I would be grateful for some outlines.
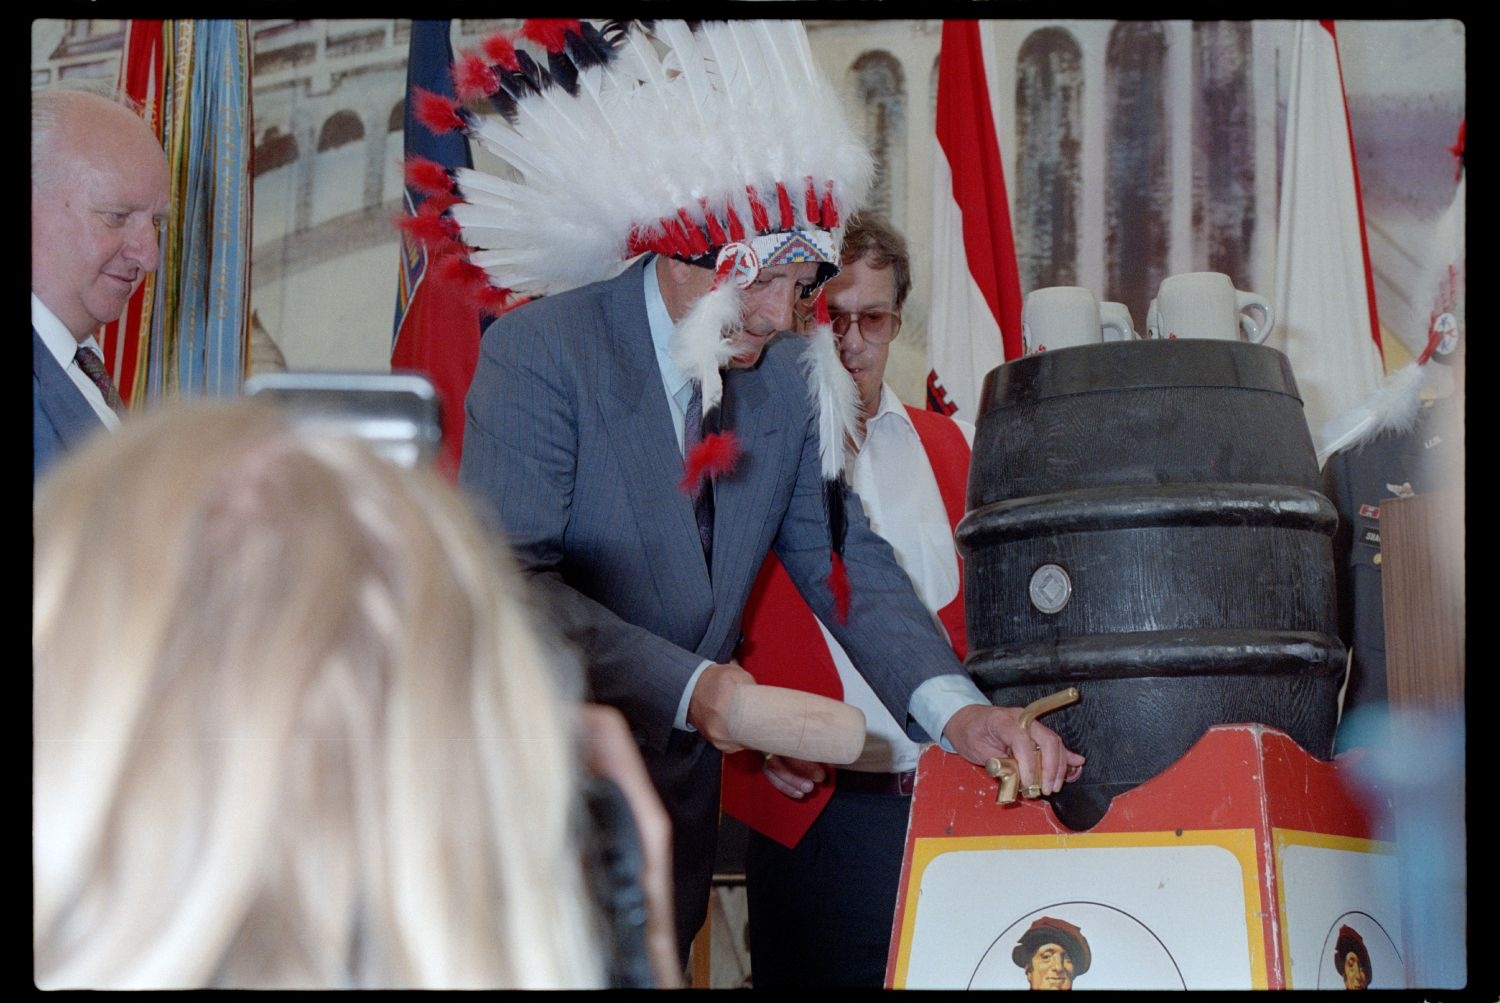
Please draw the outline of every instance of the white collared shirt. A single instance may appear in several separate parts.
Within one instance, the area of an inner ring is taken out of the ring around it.
[[[674,425],[679,452],[684,450],[685,409],[690,398],[691,381],[674,362],[669,351],[670,339],[675,329],[660,291],[654,259],[645,265],[645,300],[648,323],[658,366]]]
[[[31,311],[32,325],[45,345],[105,425],[112,430],[119,429],[120,418],[106,403],[102,392],[76,362],[75,356],[79,348],[92,349],[103,361],[103,352],[93,334],[80,342],[39,298],[33,291],[31,295]]]
[[[883,384],[877,413],[866,422],[866,435],[859,451],[847,460],[846,475],[862,502],[872,529],[891,544],[897,560],[908,575],[921,602],[935,614],[954,600],[959,591],[960,575],[952,529],[931,464],[909,414],[889,386]],[[844,701],[863,710],[868,734],[863,752],[850,769],[878,772],[902,772],[915,768],[922,746],[907,738],[904,727],[895,720],[821,621],[820,627],[843,686]],[[920,720],[925,716],[924,699],[945,706],[927,711],[945,722],[957,705],[986,701],[965,677],[947,676],[929,680],[912,695],[912,714]],[[966,421],[955,420],[970,446],[975,427]]]

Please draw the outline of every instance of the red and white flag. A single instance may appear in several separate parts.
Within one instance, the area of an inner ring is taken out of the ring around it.
[[[944,21],[939,62],[934,176],[931,303],[928,325],[928,409],[975,421],[984,379],[995,366],[1021,355],[1020,322],[1022,300],[1002,162],[990,100],[978,21]]]
[[[1290,359],[1320,460],[1332,444],[1333,426],[1382,387],[1384,373],[1378,316],[1356,164],[1334,27],[1331,21],[1301,21],[1294,28],[1277,246],[1275,305],[1279,330],[1273,341]]]

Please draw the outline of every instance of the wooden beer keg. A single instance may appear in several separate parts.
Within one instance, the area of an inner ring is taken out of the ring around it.
[[[969,671],[993,703],[1017,707],[1068,685],[1082,690],[1082,701],[1044,720],[1089,761],[1082,777],[1051,799],[1060,819],[1073,829],[1086,829],[1101,818],[1112,799],[1170,766],[1214,724],[1258,722],[1284,730],[1311,755],[1330,757],[1346,650],[1338,638],[1331,540],[1338,516],[1322,494],[1313,446],[1288,359],[1274,348],[1228,341],[1185,339],[1113,342],[1040,353],[999,366],[986,377],[976,428],[965,516],[956,532],[964,563]]]

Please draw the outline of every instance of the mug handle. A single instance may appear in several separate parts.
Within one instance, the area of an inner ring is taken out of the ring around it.
[[[1162,337],[1160,312],[1157,299],[1152,299],[1149,304],[1147,314],[1147,326],[1146,337],[1150,339],[1158,339]]]
[[[1127,307],[1121,303],[1108,301],[1100,303],[1101,331],[1104,341],[1124,341],[1135,340],[1137,336]]]
[[[1263,343],[1274,329],[1274,311],[1270,303],[1264,298],[1255,293],[1236,290],[1237,307],[1241,329],[1249,342],[1258,344]],[[1259,325],[1246,311],[1257,311],[1262,316]]]

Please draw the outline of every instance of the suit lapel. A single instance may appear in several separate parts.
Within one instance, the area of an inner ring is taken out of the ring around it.
[[[656,588],[663,597],[687,592],[712,597],[712,614],[699,649],[712,657],[734,627],[751,583],[763,560],[762,528],[782,478],[783,429],[760,370],[731,370],[726,377],[721,429],[734,431],[744,452],[734,473],[716,483],[712,581],[702,555],[691,499],[677,487],[682,475],[682,464],[646,318],[642,275],[632,267],[615,280],[603,301],[606,362],[601,401],[612,447],[620,459],[621,478],[645,546],[654,558],[650,563]]]
[[[709,580],[690,498],[676,487],[682,476],[682,456],[678,448],[645,313],[643,278],[637,266],[614,281],[604,303],[605,352],[609,362],[601,402],[612,446],[620,460],[621,477],[643,541],[653,558],[651,565],[663,596],[688,588],[708,596]]]
[[[50,423],[65,446],[70,447],[97,430],[104,424],[80,391],[60,365],[34,328],[33,333],[33,370],[36,383],[37,405]]]
[[[719,479],[716,488],[713,591],[715,599],[714,619],[708,631],[713,635],[729,632],[740,613],[746,593],[765,556],[761,546],[762,528],[780,482],[780,450],[776,440],[780,427],[759,370],[731,370],[726,377],[722,429],[734,431],[743,452],[735,473]]]

